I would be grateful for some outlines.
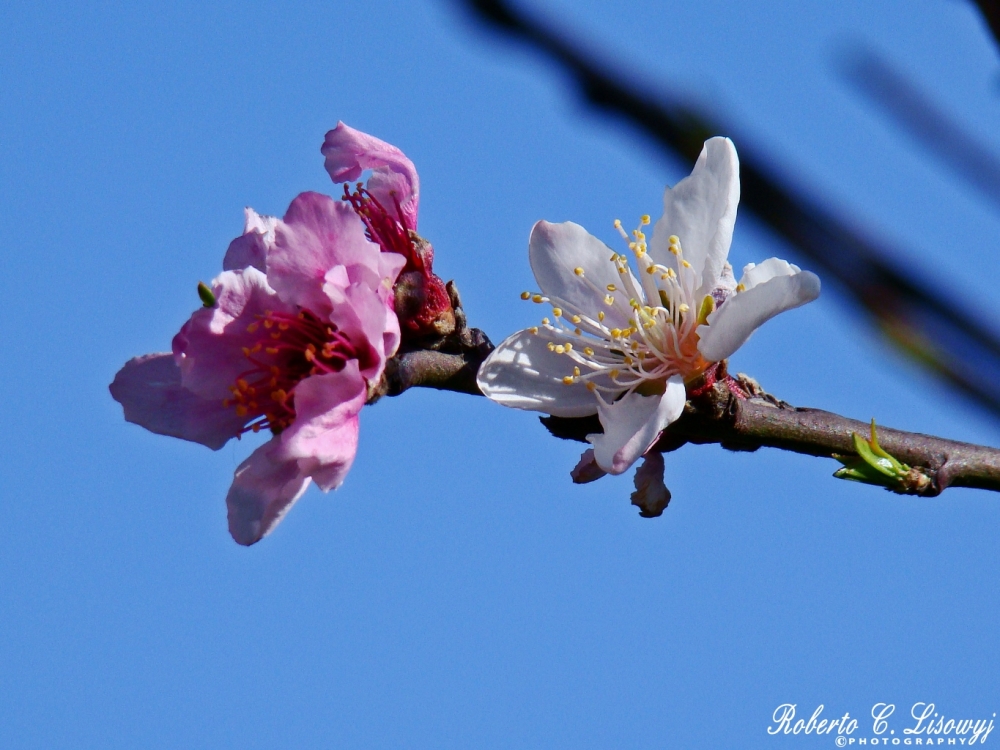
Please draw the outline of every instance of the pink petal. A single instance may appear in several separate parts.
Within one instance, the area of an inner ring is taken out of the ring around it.
[[[366,400],[366,383],[360,373],[356,361],[349,361],[340,372],[309,377],[299,383],[294,390],[296,415],[295,422],[280,435],[285,456],[297,459],[300,467],[315,480],[318,486],[325,491],[336,488],[342,483],[352,464],[357,450],[359,413]]]
[[[325,167],[335,183],[357,181],[364,170],[374,170],[367,186],[369,191],[392,214],[394,210],[397,200],[403,214],[396,217],[408,229],[416,230],[419,199],[419,179],[414,165],[398,148],[339,122],[336,128],[327,133],[321,151],[325,157]]]
[[[123,406],[125,419],[158,434],[176,437],[205,445],[216,451],[231,438],[239,435],[246,419],[239,417],[232,408],[224,408],[220,399],[204,399],[181,386],[181,372],[171,353],[147,355],[131,359],[118,373],[109,387],[112,397]]]
[[[278,219],[274,217],[258,215],[252,208],[246,207],[245,212],[245,222],[244,233],[230,243],[223,261],[223,270],[239,270],[249,267],[254,267],[266,274],[266,258],[268,250],[273,246],[275,238],[274,229]]]
[[[237,272],[225,271],[212,282],[217,304],[211,308],[203,308],[195,312],[173,340],[173,352],[181,371],[183,386],[203,398],[222,399],[230,396],[230,386],[248,369],[249,363],[243,352],[243,347],[253,347],[260,335],[251,333],[246,329],[268,310],[275,312],[292,312],[292,308],[284,304],[267,283],[265,276],[255,268],[251,267]]]
[[[286,302],[307,308],[319,316],[328,316],[333,307],[323,291],[327,273],[337,266],[343,266],[351,282],[366,283],[375,288],[383,280],[380,246],[367,240],[363,224],[348,204],[317,193],[302,193],[294,199],[283,219],[275,228],[276,241],[267,258],[268,282]]]
[[[662,454],[654,452],[645,454],[643,463],[636,471],[634,478],[634,484],[637,490],[631,494],[631,502],[640,509],[640,515],[647,518],[657,517],[661,515],[671,499],[671,495],[664,482],[664,460]]]
[[[236,470],[233,482],[226,498],[229,528],[232,537],[237,543],[247,546],[254,544],[266,535],[274,528],[309,485],[310,477],[300,469],[298,461],[285,455],[280,438],[275,437],[253,452]]]

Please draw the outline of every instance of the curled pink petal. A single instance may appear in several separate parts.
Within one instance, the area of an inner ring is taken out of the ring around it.
[[[277,436],[253,452],[236,470],[233,482],[226,498],[230,534],[237,543],[246,546],[254,544],[270,532],[280,521],[298,498],[304,493],[310,482],[309,476],[301,469],[297,460],[284,454],[281,441]]]
[[[335,183],[356,181],[366,169],[374,173],[368,182],[368,189],[382,205],[393,212],[398,220],[408,229],[416,229],[419,200],[419,179],[414,165],[398,148],[339,122],[336,128],[327,133],[321,151],[325,158],[325,167]]]
[[[232,409],[225,408],[220,400],[203,398],[184,388],[181,383],[181,372],[171,353],[161,353],[132,358],[118,373],[109,388],[113,398],[122,405],[126,421],[137,424],[155,433],[179,438],[202,444],[217,451],[230,439],[241,433],[244,422]]]

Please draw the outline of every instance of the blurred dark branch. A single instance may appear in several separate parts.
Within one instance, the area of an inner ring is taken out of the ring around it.
[[[854,223],[811,200],[768,165],[759,147],[748,138],[735,138],[741,159],[742,203],[826,279],[834,279],[898,347],[995,415],[1000,417],[1000,398],[992,384],[1000,381],[1000,340],[987,326],[982,325],[961,300],[946,298],[940,288],[933,289],[894,259],[907,255],[867,236]],[[573,76],[586,99],[597,107],[619,115],[652,138],[668,152],[693,163],[707,137],[717,134],[734,135],[735,129],[708,116],[693,105],[671,96],[654,97],[593,60],[562,36],[501,0],[462,0],[479,19],[527,43],[560,64]]]
[[[975,0],[976,4],[979,8],[987,23],[997,43],[1000,44],[1000,0]]]
[[[855,44],[851,51],[842,56],[841,67],[846,79],[874,105],[880,109],[931,153],[979,190],[992,202],[995,208],[1000,208],[1000,160],[993,152],[966,133],[886,60],[866,46]]]

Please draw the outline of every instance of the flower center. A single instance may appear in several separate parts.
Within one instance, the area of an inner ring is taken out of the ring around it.
[[[594,310],[580,310],[561,298],[524,292],[521,299],[551,304],[554,321],[543,317],[542,326],[528,329],[539,335],[559,333],[548,342],[548,350],[569,358],[564,384],[585,383],[589,390],[610,393],[635,390],[645,393],[662,393],[667,379],[679,374],[688,382],[711,366],[699,353],[697,329],[715,308],[715,301],[711,294],[695,301],[696,290],[701,283],[697,273],[684,257],[679,237],[669,237],[669,248],[672,258],[668,265],[657,264],[649,256],[643,227],[649,224],[649,216],[643,216],[639,227],[629,236],[616,219],[615,227],[626,241],[638,267],[638,275],[633,274],[627,255],[612,253],[608,261],[614,265],[619,282],[600,287],[587,278],[583,267],[573,270],[594,293]]]
[[[357,356],[351,342],[333,326],[325,322],[306,309],[296,314],[266,311],[247,327],[247,333],[261,335],[253,344],[243,347],[243,352],[251,367],[241,374],[230,388],[233,397],[222,400],[224,406],[234,408],[237,414],[249,420],[242,432],[257,432],[265,428],[278,435],[295,420],[294,388],[302,380],[311,375],[341,371],[348,360]]]

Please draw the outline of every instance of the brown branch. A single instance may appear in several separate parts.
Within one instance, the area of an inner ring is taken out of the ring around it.
[[[718,380],[689,399],[682,417],[665,429],[653,450],[667,453],[687,444],[717,444],[732,451],[753,451],[765,446],[825,458],[856,455],[851,433],[867,436],[871,425],[822,410],[795,407],[764,392],[753,379],[743,375],[727,379],[724,364],[714,374]],[[895,488],[895,492],[933,496],[952,486],[1000,491],[1000,449],[948,440],[879,426],[877,433],[882,448],[902,462],[914,468],[914,482]],[[427,344],[434,348],[405,351],[390,360],[382,380],[373,391],[370,403],[385,395],[398,395],[413,387],[427,387],[482,396],[474,379],[479,367],[494,347],[480,330],[466,328],[460,305],[455,306],[462,324],[457,334]],[[555,437],[585,442],[587,435],[603,431],[596,416],[581,418],[541,417],[541,421]]]

